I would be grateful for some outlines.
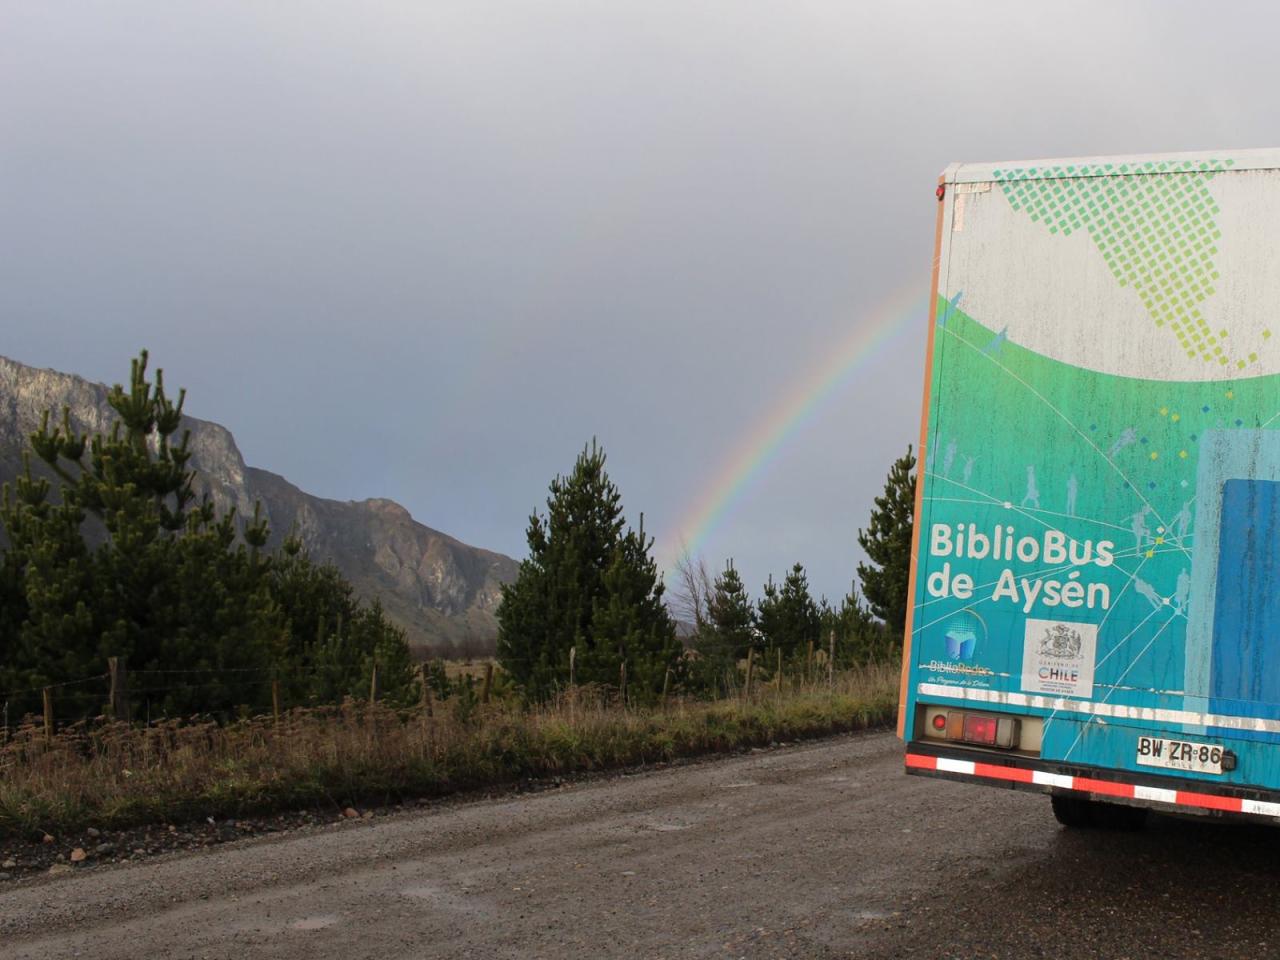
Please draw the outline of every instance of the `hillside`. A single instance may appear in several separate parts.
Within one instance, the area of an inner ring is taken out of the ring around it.
[[[390,500],[338,501],[314,497],[275,473],[246,465],[230,431],[218,424],[187,416],[184,426],[191,430],[192,466],[198,474],[197,490],[210,495],[221,511],[233,506],[241,516],[250,515],[259,501],[271,527],[271,546],[277,545],[293,529],[314,557],[332,561],[365,598],[380,598],[388,615],[405,628],[411,645],[438,654],[491,652],[496,634],[495,611],[501,595],[501,585],[514,579],[518,564],[507,556],[470,546],[416,521],[405,508]],[[106,431],[114,416],[106,401],[107,387],[70,374],[33,368],[0,356],[0,483],[10,481],[19,470],[29,434],[38,428],[43,411],[69,407],[74,427],[92,432]]]

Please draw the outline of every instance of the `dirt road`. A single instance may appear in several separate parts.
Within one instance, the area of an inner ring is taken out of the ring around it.
[[[0,954],[7,958],[226,958],[627,957],[1254,957],[1280,954],[1280,830],[1159,819],[1141,835],[1071,834],[1056,827],[1043,797],[903,776],[900,744],[889,734],[854,736],[648,773],[569,785],[557,790],[352,823],[12,887],[0,896]]]

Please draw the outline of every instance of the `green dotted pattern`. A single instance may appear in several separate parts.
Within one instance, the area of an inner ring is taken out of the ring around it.
[[[993,174],[1014,210],[1026,212],[1034,222],[1043,222],[1052,234],[1068,235],[1085,228],[1121,286],[1133,287],[1158,327],[1169,327],[1189,357],[1242,369],[1258,359],[1255,351],[1238,357],[1226,348],[1227,329],[1212,330],[1198,306],[1214,292],[1219,275],[1213,261],[1221,234],[1215,222],[1219,209],[1208,188],[1209,181],[1234,163],[1228,160],[1090,164],[996,170]]]

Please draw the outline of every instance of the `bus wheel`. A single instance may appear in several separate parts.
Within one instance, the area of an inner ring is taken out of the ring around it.
[[[1144,828],[1149,813],[1149,809],[1118,804],[1095,802],[1094,819],[1096,824],[1105,829],[1120,831],[1137,831]]]
[[[1051,800],[1053,812],[1059,823],[1072,829],[1093,828],[1118,831],[1135,831],[1144,828],[1149,811],[1142,808],[1096,801],[1083,797],[1068,795],[1052,795]]]
[[[1052,809],[1055,817],[1059,823],[1068,828],[1081,829],[1096,826],[1093,814],[1096,805],[1087,798],[1062,794],[1053,794],[1051,798]]]

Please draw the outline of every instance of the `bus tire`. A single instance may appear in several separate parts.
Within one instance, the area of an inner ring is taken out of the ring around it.
[[[1051,798],[1051,805],[1055,817],[1060,824],[1070,829],[1083,829],[1096,826],[1094,815],[1095,804],[1087,798],[1064,794],[1053,794]]]
[[[1110,830],[1130,832],[1143,829],[1146,823],[1149,812],[1146,808],[1118,804],[1095,802],[1094,819],[1098,826]]]
[[[1102,802],[1083,797],[1064,794],[1056,794],[1051,797],[1051,804],[1055,817],[1062,826],[1074,829],[1094,828],[1117,831],[1134,831],[1142,829],[1145,825],[1149,811],[1145,808]]]

